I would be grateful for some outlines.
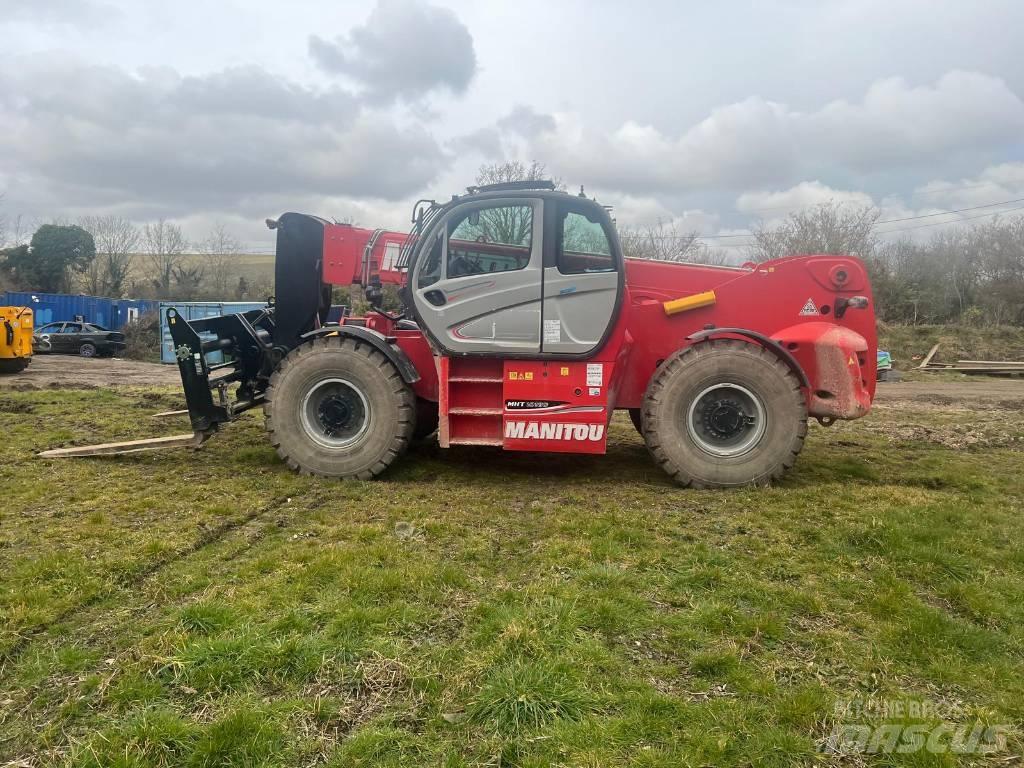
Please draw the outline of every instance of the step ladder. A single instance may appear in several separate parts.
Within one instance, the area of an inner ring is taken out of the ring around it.
[[[483,358],[451,358],[442,357],[439,361],[439,440],[441,447],[453,445],[470,445],[503,446],[503,386],[504,364],[501,359]]]

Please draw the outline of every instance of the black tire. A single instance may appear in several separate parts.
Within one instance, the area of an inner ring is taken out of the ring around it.
[[[437,431],[439,424],[439,404],[434,401],[427,400],[423,398],[416,398],[416,424],[413,435],[413,441],[421,441],[427,439]]]
[[[628,410],[629,417],[638,434],[642,437],[644,433],[642,423],[642,408],[632,408]]]
[[[98,354],[98,349],[92,342],[85,342],[79,346],[79,356],[89,358],[96,357]]]
[[[0,374],[14,374],[19,373],[27,368],[31,359],[30,357],[17,357],[15,358],[6,358],[0,359]]]
[[[803,445],[807,430],[806,400],[795,375],[775,354],[756,344],[730,340],[715,340],[694,345],[673,355],[658,368],[648,388],[642,410],[642,429],[646,444],[658,464],[681,486],[700,488],[726,488],[753,485],[767,485],[778,479],[793,465]]]
[[[371,479],[381,474],[406,450],[415,426],[415,397],[390,360],[373,347],[350,338],[328,337],[313,340],[294,349],[284,358],[271,378],[264,403],[265,425],[277,453],[291,469],[307,474],[325,477]]]

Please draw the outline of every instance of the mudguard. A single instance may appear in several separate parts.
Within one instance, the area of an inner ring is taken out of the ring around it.
[[[333,335],[346,336],[363,341],[375,347],[393,363],[405,382],[410,385],[416,383],[421,378],[416,368],[404,351],[395,344],[391,339],[376,331],[365,327],[353,325],[340,325],[338,326],[326,326],[304,334],[300,338],[304,340]]]

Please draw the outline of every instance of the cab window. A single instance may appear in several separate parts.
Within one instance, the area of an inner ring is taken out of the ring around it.
[[[430,249],[423,265],[419,272],[417,282],[418,288],[423,288],[432,285],[440,280],[441,276],[441,266],[442,238],[437,236],[433,245]]]
[[[563,274],[574,274],[615,271],[615,267],[607,234],[600,221],[592,220],[582,213],[567,210],[562,217],[556,261],[558,270]]]
[[[475,208],[449,221],[446,260],[446,277],[450,279],[471,275],[513,271],[525,268],[530,263],[533,234],[533,207],[529,204],[504,204]]]

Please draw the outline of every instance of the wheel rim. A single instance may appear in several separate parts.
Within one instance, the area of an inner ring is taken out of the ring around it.
[[[691,439],[705,452],[715,457],[728,458],[741,456],[753,450],[763,437],[766,430],[766,411],[760,398],[750,390],[740,385],[726,382],[713,385],[703,390],[692,400],[686,415],[686,428]]]
[[[305,431],[312,440],[326,448],[347,448],[358,442],[368,431],[371,413],[368,401],[362,391],[349,380],[333,378],[319,381],[307,392],[300,406],[300,420]]]
[[[96,350],[94,346],[90,344],[84,344],[80,350],[81,356],[86,357],[91,357],[95,355]]]

